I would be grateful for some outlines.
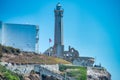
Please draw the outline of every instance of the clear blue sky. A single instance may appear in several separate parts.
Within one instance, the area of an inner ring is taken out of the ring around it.
[[[52,41],[51,46],[53,45],[54,39],[54,9],[57,3],[57,2],[61,2],[62,5],[64,9],[64,42],[66,50],[67,50],[67,46],[70,45],[80,51],[80,56],[87,56],[96,57],[96,62],[97,64],[101,63],[103,65],[102,66],[106,67],[108,71],[112,74],[112,80],[119,80],[120,78],[120,51],[120,1],[118,0],[0,0],[0,20],[4,22],[15,23],[21,23],[38,24],[40,27],[40,51],[43,52],[49,47],[48,39],[52,37]]]

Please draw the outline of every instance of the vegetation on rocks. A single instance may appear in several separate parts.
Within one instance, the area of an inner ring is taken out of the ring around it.
[[[61,74],[65,75],[65,74],[70,77],[75,78],[77,80],[87,80],[87,69],[84,67],[77,66],[67,65],[60,65],[59,68],[60,71],[64,73]]]
[[[69,64],[71,63],[67,61],[59,58],[48,56],[40,54],[32,54],[26,53],[22,53],[18,55],[11,54],[7,55],[9,54],[4,54],[1,60],[2,61],[9,62],[10,63],[23,64]]]
[[[20,53],[20,49],[15,48],[8,46],[4,46],[0,44],[0,56],[3,57],[1,56],[3,52],[4,53],[15,54],[16,54]]]
[[[41,54],[32,53],[28,52],[23,52],[22,50],[22,52],[18,49],[12,47],[2,46],[0,43],[0,57],[2,58],[1,61],[13,63],[22,64],[69,64],[71,63],[67,61],[62,59],[50,56],[48,56]]]
[[[14,63],[19,64],[71,64],[71,63],[67,61],[56,57],[48,56],[42,54],[38,54],[26,52],[22,52],[18,49],[12,47],[4,46],[3,47],[0,43],[0,60],[4,62]],[[73,66],[60,65],[60,71],[63,72],[63,76],[66,72],[67,74],[67,76],[75,78],[77,80],[86,80],[86,68],[83,67]],[[31,75],[24,77],[25,76],[21,76],[15,73],[10,71],[11,70],[8,70],[3,66],[0,65],[0,80],[29,80],[27,79],[32,80],[38,80],[39,78],[39,76],[38,75],[34,73],[35,74],[29,74]],[[57,80],[57,79],[51,76],[52,77],[46,76],[42,75],[44,76],[42,76],[44,80]]]
[[[6,69],[4,66],[0,65],[0,80],[20,80],[20,76],[19,76],[15,73],[11,72],[11,71]]]

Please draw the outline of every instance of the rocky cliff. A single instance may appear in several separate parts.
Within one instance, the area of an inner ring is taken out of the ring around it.
[[[16,49],[9,47],[0,46],[0,52],[1,56],[0,57],[1,57],[0,61],[5,62],[19,64],[30,64],[34,63],[41,64],[60,64],[58,63],[65,64],[70,64],[70,63],[62,59],[57,58],[53,57],[49,57],[44,55],[36,54],[30,54],[23,52],[25,53],[20,54],[20,51],[17,49]],[[87,74],[84,79],[81,79],[82,78],[81,76],[83,75],[82,70],[84,69],[79,68],[79,70],[77,66],[77,69],[73,67],[75,67],[74,65],[71,67],[62,67],[64,72],[64,68],[66,72],[67,71],[69,72],[67,72],[68,74],[66,75],[79,77],[79,79],[77,78],[75,79],[80,80],[80,79],[82,80],[86,80],[86,76],[87,78],[87,80],[111,80],[111,76],[109,72],[104,68],[99,66],[97,67],[87,67],[87,72],[84,72],[84,74]],[[2,66],[0,68],[0,80],[13,80],[13,79],[15,80],[40,80],[40,78],[38,74],[34,73],[31,74],[31,73],[27,75],[25,75],[21,77],[20,76],[15,74],[16,73],[12,73],[9,69],[9,71]],[[44,74],[42,77],[43,80],[59,80],[55,78],[47,75],[45,76]],[[67,68],[71,68],[69,69],[67,70]],[[77,75],[80,74],[79,76]],[[11,78],[12,78],[12,79],[8,79]],[[13,53],[14,51],[14,55]],[[84,68],[86,68],[85,66]],[[73,68],[75,69],[72,69]]]
[[[110,74],[105,68],[101,67],[88,67],[87,70],[87,80],[111,80],[111,75]]]

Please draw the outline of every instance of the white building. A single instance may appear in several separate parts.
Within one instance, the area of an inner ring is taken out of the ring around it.
[[[18,48],[23,51],[38,52],[38,43],[39,37],[38,33],[39,29],[39,26],[35,25],[25,24],[16,24],[6,23],[0,22],[0,43],[5,46],[10,46],[16,48]]]

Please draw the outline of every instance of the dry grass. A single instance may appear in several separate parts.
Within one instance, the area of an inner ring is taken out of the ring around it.
[[[24,64],[69,64],[71,63],[67,61],[59,58],[48,56],[43,55],[39,54],[29,54],[25,53],[27,54],[23,53],[25,54],[14,55],[13,57],[13,53],[11,56],[10,54],[8,55],[4,54],[2,58],[2,61],[13,63]]]

